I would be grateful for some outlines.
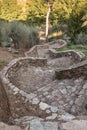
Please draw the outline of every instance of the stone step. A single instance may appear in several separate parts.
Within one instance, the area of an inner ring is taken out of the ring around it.
[[[42,122],[38,120],[34,120],[30,122],[30,129],[28,130],[58,130],[58,123],[56,122]]]
[[[66,123],[62,123],[62,126],[63,130],[87,130],[87,120],[73,120],[71,121]]]

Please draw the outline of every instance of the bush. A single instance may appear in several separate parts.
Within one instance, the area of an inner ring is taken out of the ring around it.
[[[7,42],[8,43],[9,42],[8,37],[9,31],[8,26],[8,22],[3,20],[0,20],[0,43],[2,46],[4,42],[5,44]]]
[[[82,32],[85,33],[87,32],[87,29],[84,25],[86,20],[86,16],[84,15],[86,15],[87,5],[87,0],[84,0],[84,3],[83,0],[76,0],[78,1],[74,0],[75,1],[73,5],[72,7],[71,5],[71,12],[68,19],[67,20],[68,32],[67,33],[70,38],[71,36],[71,41],[73,42],[76,36]]]
[[[3,43],[8,43],[12,44],[13,42],[13,44],[16,49],[23,48],[29,48],[33,46],[34,45],[38,44],[39,42],[39,37],[37,29],[35,27],[31,27],[27,26],[20,22],[14,21],[13,22],[7,23],[5,23],[4,27],[1,27],[2,42]]]
[[[81,33],[77,35],[74,41],[76,44],[80,44],[87,45],[87,34],[81,32]]]
[[[11,31],[9,35],[10,38],[12,39],[15,46],[15,48],[29,48],[33,46],[34,45],[38,44],[39,42],[39,37],[37,29],[34,27],[30,27],[23,24],[19,22],[15,22],[15,21],[11,23],[10,22]]]

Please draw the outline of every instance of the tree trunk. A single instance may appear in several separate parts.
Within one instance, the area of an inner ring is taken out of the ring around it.
[[[48,5],[48,9],[46,17],[46,36],[45,34],[46,38],[46,42],[48,40],[48,36],[49,24],[49,18],[51,10],[51,8],[49,3],[48,1],[47,7]]]

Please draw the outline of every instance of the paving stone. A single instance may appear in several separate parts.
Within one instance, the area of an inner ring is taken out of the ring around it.
[[[52,112],[50,110],[46,110],[46,114],[47,112],[48,114]]]
[[[45,95],[45,96],[49,94],[50,93],[46,92],[42,94]]]
[[[58,108],[54,106],[51,106],[51,111],[53,112],[57,112],[58,110]]]
[[[46,101],[46,98],[41,98],[41,101],[44,102]]]
[[[52,96],[48,95],[46,95],[46,98],[52,98]]]
[[[36,95],[37,94],[31,93],[29,94],[28,95],[27,93],[26,98],[30,99],[29,100],[34,98]]]
[[[3,78],[3,82],[6,84],[8,84],[8,80],[4,77]]]
[[[69,101],[71,102],[68,104],[72,105],[73,103],[73,101]]]
[[[22,89],[20,92],[20,95],[21,93],[23,97],[24,96],[25,98],[26,94],[26,91],[25,93]]]
[[[60,82],[59,85],[64,85],[64,83],[62,82]]]
[[[75,119],[75,116],[68,113],[66,113],[64,114],[59,116],[59,120],[67,121],[71,121],[71,120]]]
[[[61,93],[66,95],[67,93],[66,89],[60,89]]]
[[[40,121],[36,119],[37,120],[32,120],[30,123],[30,130],[44,130],[44,128]]]
[[[39,106],[41,110],[45,110],[50,107],[48,104],[41,102],[40,102]]]
[[[79,105],[77,106],[82,106],[83,102],[85,101],[85,97],[81,96],[83,97],[78,97],[80,98],[76,99],[75,104]]]
[[[58,130],[58,123],[56,122],[41,122],[38,120],[34,120],[30,122],[30,129],[28,130]]]
[[[11,85],[10,88],[13,89],[15,88],[15,85]]]
[[[32,98],[32,104],[38,104],[40,102],[38,98],[34,98],[33,100]]]
[[[56,101],[53,101],[51,104],[51,106],[56,106],[57,107],[58,106]]]
[[[56,113],[52,113],[52,115],[47,117],[46,116],[46,120],[52,120],[56,119],[57,115]]]
[[[84,90],[85,89],[87,88],[87,84],[86,82],[83,86]]]
[[[9,83],[10,88],[12,85],[15,86],[11,83]]]
[[[18,94],[18,92],[14,92],[14,95]]]
[[[13,87],[13,91],[18,92],[19,92],[19,90],[16,86],[14,89]]]
[[[74,120],[66,123],[62,123],[63,129],[66,130],[87,130],[87,120]]]
[[[65,102],[61,100],[60,99],[59,104],[63,105],[64,103]]]
[[[76,109],[75,105],[73,105],[71,109],[71,112],[75,113]]]
[[[72,87],[72,92],[75,92],[76,91],[76,87],[74,87],[76,86]]]
[[[44,127],[44,130],[58,130],[58,123],[56,122],[44,122],[42,123]]]
[[[71,89],[73,87],[71,86],[66,86],[67,89]]]

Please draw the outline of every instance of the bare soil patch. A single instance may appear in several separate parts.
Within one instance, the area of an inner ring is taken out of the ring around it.
[[[24,51],[20,51],[16,54],[8,51],[8,48],[0,47],[0,70],[2,70],[5,65],[9,63],[12,59],[19,57],[24,56],[24,52],[23,54]]]

